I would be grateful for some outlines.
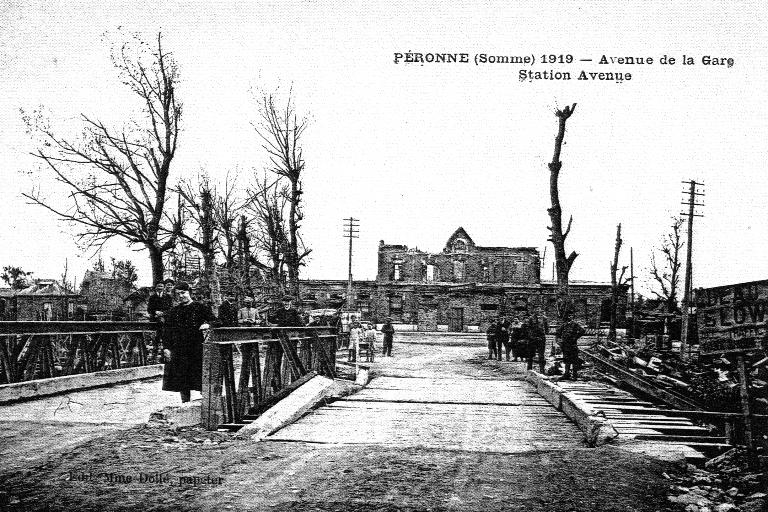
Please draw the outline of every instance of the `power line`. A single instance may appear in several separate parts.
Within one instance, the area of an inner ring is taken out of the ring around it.
[[[681,215],[688,218],[687,234],[686,269],[682,309],[683,308],[681,336],[681,358],[685,358],[690,351],[690,346],[688,343],[688,324],[690,312],[690,297],[692,285],[692,251],[693,229],[693,219],[696,217],[703,217],[703,214],[696,212],[696,207],[704,207],[704,202],[697,202],[697,198],[704,197],[705,193],[702,191],[697,191],[697,187],[703,187],[703,183],[696,182],[695,180],[691,180],[681,182],[688,185],[688,190],[684,190],[682,193],[687,195],[687,199],[680,204],[688,206],[688,212],[681,212]]]
[[[353,286],[352,263],[353,246],[352,243],[353,238],[359,238],[359,219],[351,217],[344,219],[344,237],[349,238],[349,256],[348,254],[349,262],[348,274],[347,297],[347,309],[351,311],[353,308]]]

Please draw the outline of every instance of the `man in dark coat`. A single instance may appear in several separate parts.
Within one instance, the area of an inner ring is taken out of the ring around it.
[[[292,302],[293,298],[289,296],[285,296],[282,301],[283,307],[275,311],[269,318],[270,323],[279,327],[290,327],[303,326],[304,324],[297,310],[292,307]]]
[[[561,340],[561,346],[563,354],[563,360],[565,367],[565,371],[561,380],[577,380],[577,370],[579,362],[578,352],[579,353],[577,342],[579,338],[585,334],[584,328],[576,322],[566,313],[563,324],[558,329],[557,335]]]
[[[267,316],[268,322],[272,325],[278,327],[299,327],[304,325],[300,315],[297,310],[292,307],[292,302],[293,298],[289,296],[284,296],[282,302],[282,308],[278,309]],[[279,341],[273,341],[269,343],[267,350],[269,354],[272,354],[272,361],[273,389],[277,389],[278,385],[281,381],[281,364],[283,356],[283,349]]]
[[[191,297],[189,284],[180,283],[175,287],[179,300],[179,304],[170,309],[166,315],[165,330],[165,354],[166,360],[162,389],[166,391],[176,391],[180,393],[182,402],[189,402],[191,390],[202,391],[202,359],[204,331],[216,320],[210,308],[198,302],[194,302]]]
[[[155,362],[160,362],[160,356],[159,352],[164,343],[164,339],[167,337],[165,331],[165,314],[170,310],[173,305],[172,297],[166,291],[164,282],[158,282],[155,286],[154,291],[147,300],[147,311],[150,321],[158,323],[155,342],[152,350],[153,356]]]
[[[233,303],[233,297],[229,296],[225,296],[219,307],[219,320],[222,327],[234,327],[238,325],[238,313],[237,309]]]
[[[394,328],[392,325],[392,318],[387,317],[380,331],[383,333],[383,355],[391,357],[392,348],[393,342]]]
[[[165,299],[165,288],[163,283],[159,282],[155,286],[153,293],[149,297],[147,303],[147,311],[150,321],[158,321],[170,307],[170,301]]]

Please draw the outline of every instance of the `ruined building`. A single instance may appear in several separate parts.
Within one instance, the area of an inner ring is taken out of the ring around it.
[[[389,316],[402,328],[430,331],[483,331],[492,319],[502,316],[510,317],[525,316],[538,307],[553,322],[556,317],[556,282],[542,281],[540,274],[541,262],[538,250],[533,247],[483,247],[477,245],[461,226],[448,239],[441,252],[430,253],[402,245],[379,243],[377,276],[375,281],[354,281],[355,307],[363,312],[363,318],[379,322]],[[570,281],[570,290],[577,320],[590,326],[607,319],[611,284],[592,282]],[[302,298],[305,307],[332,307],[342,302],[346,292],[346,280],[307,280],[302,282]],[[619,309],[622,317],[626,302],[626,294],[622,294],[622,302]]]

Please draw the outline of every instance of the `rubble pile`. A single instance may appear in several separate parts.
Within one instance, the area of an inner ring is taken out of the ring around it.
[[[610,360],[661,388],[669,389],[701,405],[702,409],[723,412],[740,412],[739,380],[735,357],[728,356],[702,357],[688,361],[680,359],[679,352],[668,349],[660,349],[655,340],[647,338],[643,340],[620,340],[616,343],[606,342],[595,345],[592,352]],[[768,359],[761,354],[757,353],[751,356],[746,356],[746,363],[750,378],[750,394],[753,398],[752,402],[753,414],[768,414]]]
[[[671,481],[672,494],[668,495],[668,500],[687,512],[754,512],[768,510],[768,473],[749,470],[746,452],[743,448],[735,448],[715,458],[708,461],[702,469],[689,464],[685,473],[677,476],[663,475]]]

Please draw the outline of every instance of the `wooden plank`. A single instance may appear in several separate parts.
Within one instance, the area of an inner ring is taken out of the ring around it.
[[[228,345],[229,344],[248,342],[265,342],[276,338],[280,335],[295,338],[299,338],[313,332],[333,334],[333,328],[326,326],[319,326],[317,327],[220,327],[210,329],[212,339],[212,343]]]
[[[134,322],[120,321],[116,322],[80,321],[0,321],[0,333],[5,335],[14,334],[55,334],[74,333],[85,334],[103,332],[107,333],[157,331],[158,323],[148,322]]]

